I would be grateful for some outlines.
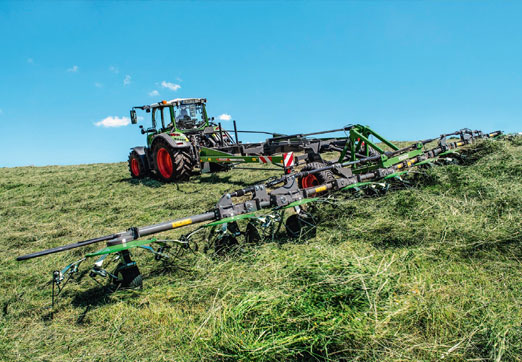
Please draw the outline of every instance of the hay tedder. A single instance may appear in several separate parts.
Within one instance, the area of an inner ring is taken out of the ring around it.
[[[417,142],[400,148],[366,126],[352,125],[341,129],[306,135],[281,136],[272,138],[279,150],[296,142],[304,151],[302,155],[296,155],[292,168],[288,167],[280,176],[223,195],[210,211],[148,226],[132,227],[123,231],[18,257],[20,261],[103,242],[107,243],[103,249],[88,253],[64,268],[53,272],[53,301],[56,287],[59,293],[69,280],[79,274],[81,263],[92,258],[94,263],[86,272],[95,279],[102,277],[108,280],[111,289],[140,287],[143,281],[138,267],[131,257],[131,251],[144,250],[153,254],[155,260],[179,262],[181,256],[190,251],[195,253],[200,250],[218,256],[242,246],[268,240],[280,239],[280,233],[285,233],[290,239],[314,235],[317,221],[313,211],[319,203],[340,192],[358,192],[366,188],[384,187],[393,180],[398,180],[413,168],[458,158],[454,156],[457,149],[481,139],[499,137],[502,133],[498,131],[487,133],[466,129]],[[223,132],[213,128],[206,134],[216,141],[214,152],[233,153],[247,152],[242,144],[231,142],[228,134],[222,134],[220,138],[215,138],[216,132]],[[172,240],[145,237],[170,230],[189,227],[189,231]],[[347,135],[343,138],[310,139],[306,136],[328,133],[342,130]],[[206,152],[210,149],[202,146],[200,151],[200,162],[215,162],[228,156],[206,154],[204,161],[201,151]],[[149,148],[158,153],[159,146],[154,147],[154,137],[159,135],[151,131],[149,136],[151,140]],[[322,158],[321,153],[336,151],[338,155],[328,161]],[[270,147],[269,141],[255,147]],[[116,262],[116,267],[108,269],[109,262]],[[182,140],[180,146],[187,145],[190,141]],[[163,147],[168,141],[162,141]]]

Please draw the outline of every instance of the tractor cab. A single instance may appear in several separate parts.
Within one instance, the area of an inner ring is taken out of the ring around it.
[[[189,133],[192,131],[202,130],[209,125],[209,120],[207,116],[205,105],[207,100],[203,98],[179,98],[168,101],[163,101],[149,105],[133,107],[130,113],[132,123],[136,124],[138,120],[136,109],[144,110],[151,115],[152,127],[145,129],[141,125],[142,133],[148,133],[153,134],[169,132],[174,132]]]

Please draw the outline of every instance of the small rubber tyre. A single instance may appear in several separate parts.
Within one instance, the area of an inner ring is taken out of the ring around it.
[[[224,255],[239,247],[239,243],[238,241],[234,236],[230,235],[224,235],[224,236],[216,240],[214,244],[214,253],[217,255]]]
[[[180,149],[174,148],[166,141],[160,138],[154,145],[153,153],[154,165],[157,175],[162,181],[167,182],[185,181],[189,179],[192,171],[193,163],[188,149],[182,148]]]
[[[130,173],[132,178],[136,179],[140,179],[145,177],[149,175],[149,170],[147,166],[145,164],[143,160],[135,150],[134,150],[130,152],[128,159],[128,164]]]
[[[302,188],[307,188],[314,187],[325,183],[335,179],[331,170],[327,170],[305,176],[299,179],[299,186]],[[301,171],[308,171],[320,168],[325,167],[325,164],[318,162],[311,162],[304,167]]]
[[[128,288],[131,289],[141,289],[143,286],[143,278],[141,274],[139,275],[138,275],[129,283]]]
[[[256,226],[255,222],[250,221],[247,225],[245,231],[244,235],[245,237],[245,242],[248,244],[258,244],[261,240],[261,236],[259,231]]]
[[[140,272],[138,267],[136,265],[128,267],[124,264],[120,263],[117,267],[114,273],[116,274],[117,278],[114,282],[114,284],[117,288],[130,289],[141,288],[143,283],[143,278]]]
[[[294,214],[288,217],[285,224],[285,228],[287,233],[287,236],[291,238],[302,238],[307,239],[312,238],[316,236],[316,232],[317,222],[311,215],[302,213],[304,214]]]

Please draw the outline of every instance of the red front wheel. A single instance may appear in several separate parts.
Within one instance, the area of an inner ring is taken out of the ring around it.
[[[138,154],[134,149],[130,154],[128,159],[129,169],[132,178],[142,178],[148,175],[148,170],[146,165],[145,164],[143,159]]]

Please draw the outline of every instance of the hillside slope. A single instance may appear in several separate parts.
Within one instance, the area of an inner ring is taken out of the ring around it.
[[[522,360],[522,139],[480,142],[465,151],[465,165],[442,166],[412,175],[410,188],[389,192],[384,196],[352,199],[340,197],[320,208],[323,220],[314,238],[304,242],[266,243],[222,259],[195,255],[189,268],[163,268],[145,255],[136,258],[146,278],[143,290],[107,294],[88,277],[80,284],[73,283],[60,297],[52,320],[49,311],[51,271],[62,267],[80,256],[80,252],[63,253],[24,262],[15,262],[17,255],[123,230],[133,225],[145,225],[210,210],[222,193],[270,176],[269,172],[239,171],[195,177],[189,183],[164,185],[153,180],[130,181],[126,163],[55,167],[31,167],[0,169],[0,304],[0,360],[152,360],[336,360],[351,359],[372,360]],[[167,238],[178,234],[164,233]]]

